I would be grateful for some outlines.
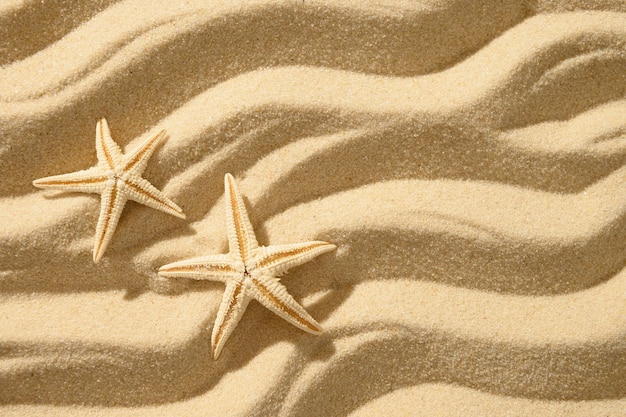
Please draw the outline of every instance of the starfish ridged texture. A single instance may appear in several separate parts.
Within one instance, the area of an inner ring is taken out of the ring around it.
[[[248,304],[252,298],[293,325],[309,333],[318,334],[322,332],[322,328],[287,291],[277,278],[291,268],[304,263],[324,253],[336,249],[335,245],[320,241],[312,241],[300,243],[269,246],[265,247],[258,244],[243,201],[231,174],[225,174],[225,203],[227,214],[227,231],[229,246],[229,254],[211,255],[172,263],[162,266],[159,270],[159,275],[165,277],[182,277],[201,280],[221,281],[227,285],[212,331],[211,341],[214,359],[217,359],[224,345],[243,315]]]
[[[119,147],[112,139],[106,119],[102,118],[96,125],[96,147],[98,162],[96,166],[85,170],[44,178],[33,181],[33,185],[40,188],[50,188],[78,192],[101,194],[101,208],[96,230],[96,236],[93,251],[93,259],[97,264],[109,244],[126,202],[129,199],[184,219],[185,217],[180,207],[173,202],[141,176],[146,167],[148,160],[154,151],[156,147],[165,136],[164,130],[141,145],[134,152],[124,155]]]

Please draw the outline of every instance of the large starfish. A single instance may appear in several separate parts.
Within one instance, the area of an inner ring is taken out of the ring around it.
[[[110,132],[106,119],[102,118],[96,125],[96,147],[98,164],[91,168],[75,172],[43,178],[33,181],[33,185],[40,188],[51,188],[79,192],[101,194],[101,208],[96,230],[96,235],[93,252],[93,259],[97,264],[108,246],[127,200],[132,200],[181,218],[185,218],[181,208],[168,198],[141,176],[150,157],[159,143],[165,136],[164,130],[145,142],[133,152],[125,155],[111,137]]]
[[[231,174],[225,174],[225,192],[229,253],[200,257],[168,264],[159,269],[159,275],[166,277],[181,277],[224,282],[227,286],[213,327],[211,340],[214,359],[217,359],[225,343],[242,317],[249,302],[253,298],[270,310],[298,328],[313,334],[322,333],[322,328],[287,291],[278,278],[290,268],[304,263],[321,254],[336,249],[335,245],[320,241],[313,241],[264,247],[258,244],[243,201]]]

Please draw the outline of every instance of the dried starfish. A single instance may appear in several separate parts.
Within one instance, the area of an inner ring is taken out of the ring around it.
[[[227,230],[229,246],[229,253],[195,258],[168,264],[161,267],[158,272],[161,277],[180,277],[225,282],[226,288],[213,328],[211,340],[214,359],[217,359],[226,341],[242,317],[249,302],[253,298],[270,310],[298,328],[313,334],[322,333],[322,328],[287,291],[278,278],[290,268],[304,263],[323,253],[336,249],[335,245],[320,241],[259,247],[242,198],[231,174],[225,174],[225,193],[227,216]]]
[[[164,130],[145,142],[136,150],[128,155],[124,155],[119,147],[112,139],[106,119],[102,118],[96,125],[96,147],[98,162],[96,166],[85,170],[33,180],[33,185],[40,188],[49,188],[88,193],[101,193],[101,208],[96,230],[96,236],[93,252],[93,259],[97,264],[110,242],[126,202],[129,199],[184,219],[185,217],[180,207],[168,198],[141,176],[150,157],[159,143],[165,136]]]

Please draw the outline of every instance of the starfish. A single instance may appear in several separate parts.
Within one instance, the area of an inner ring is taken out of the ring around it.
[[[335,245],[320,241],[312,241],[292,244],[274,245],[265,247],[258,244],[242,198],[231,174],[225,174],[225,192],[229,253],[200,257],[168,264],[161,267],[158,272],[162,277],[182,277],[201,280],[219,281],[225,283],[226,287],[212,331],[211,341],[214,359],[217,359],[224,345],[243,315],[251,299],[255,299],[271,311],[302,330],[314,334],[321,334],[322,328],[287,291],[277,278],[291,268],[304,263],[324,253],[336,249]]]
[[[123,154],[120,148],[112,139],[106,119],[102,118],[96,125],[96,147],[98,162],[96,166],[85,170],[33,180],[33,185],[40,188],[49,188],[88,193],[101,193],[101,207],[96,229],[96,236],[93,251],[93,259],[95,263],[99,261],[110,242],[126,202],[129,199],[184,219],[185,217],[180,207],[173,202],[141,176],[150,157],[159,143],[165,136],[164,130],[142,144],[133,152],[129,154]]]

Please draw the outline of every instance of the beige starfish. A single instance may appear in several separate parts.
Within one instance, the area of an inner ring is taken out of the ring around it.
[[[336,249],[335,245],[320,241],[313,241],[301,243],[259,247],[242,198],[231,174],[225,174],[225,195],[227,211],[227,230],[229,246],[229,254],[212,255],[172,263],[162,266],[159,270],[159,275],[166,277],[183,277],[202,280],[220,281],[227,285],[213,328],[211,340],[214,358],[217,359],[226,341],[240,320],[250,300],[254,298],[267,308],[295,326],[312,334],[322,333],[322,328],[287,291],[278,278],[290,268],[304,263],[321,254]]]
[[[112,139],[106,119],[102,118],[96,125],[96,147],[98,162],[96,166],[85,170],[44,178],[33,181],[33,185],[40,188],[49,188],[88,193],[101,193],[101,208],[96,230],[96,236],[93,252],[93,259],[97,264],[110,242],[125,204],[129,199],[181,218],[186,218],[179,207],[141,176],[150,157],[159,143],[165,136],[164,130],[145,142],[136,150],[128,155],[124,155],[119,147]]]

